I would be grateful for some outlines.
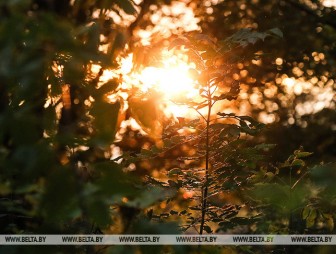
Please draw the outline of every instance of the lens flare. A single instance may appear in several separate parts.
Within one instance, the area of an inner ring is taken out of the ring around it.
[[[143,70],[139,77],[140,81],[144,84],[144,89],[155,89],[163,93],[165,97],[171,100],[177,100],[181,98],[189,99],[198,94],[194,86],[195,81],[188,75],[188,71],[190,67],[186,64],[179,64],[175,66],[170,66],[166,68],[162,68],[148,67]]]
[[[100,80],[105,81],[113,76],[116,77],[122,74],[122,82],[121,87],[124,92],[118,95],[114,94],[110,95],[109,100],[114,101],[116,96],[121,96],[125,98],[139,95],[135,94],[131,95],[135,90],[145,95],[154,91],[159,94],[161,102],[165,105],[165,114],[170,115],[187,117],[187,115],[193,115],[187,105],[181,105],[181,103],[186,103],[186,104],[192,100],[195,101],[200,98],[198,89],[196,88],[197,82],[190,74],[190,69],[195,69],[195,64],[188,62],[187,56],[182,54],[174,54],[171,52],[166,50],[162,52],[162,61],[160,66],[149,66],[137,71],[133,70],[133,53],[119,60],[120,64],[120,68],[109,73],[104,73]]]

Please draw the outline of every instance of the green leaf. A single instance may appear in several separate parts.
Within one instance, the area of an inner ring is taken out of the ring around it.
[[[160,153],[161,149],[160,150],[157,146],[153,145],[150,150],[152,154],[155,154]]]
[[[280,29],[276,28],[271,29],[265,32],[258,32],[254,31],[253,32],[251,28],[245,28],[238,31],[227,39],[226,38],[226,42],[232,42],[238,44],[243,47],[247,46],[249,44],[254,44],[259,40],[263,40],[267,37],[271,35],[275,35],[282,38],[284,36],[283,35]]]
[[[273,28],[269,30],[269,32],[281,38],[283,38],[283,32],[278,28]]]
[[[102,227],[106,227],[111,221],[111,214],[110,216],[109,210],[110,204],[105,203],[104,200],[100,200],[101,196],[95,197],[97,196],[90,196],[85,199],[86,203],[87,201],[86,207],[86,211],[87,215],[91,218],[91,220],[99,226]]]
[[[183,174],[182,170],[179,168],[174,168],[172,169],[168,172],[168,176],[171,177],[174,175],[179,175]]]
[[[142,209],[146,208],[156,203],[172,197],[176,194],[176,189],[169,188],[155,187],[151,187],[153,188],[143,190],[143,191],[138,194],[137,197],[131,200],[126,203],[127,206],[134,207]]]
[[[315,209],[311,209],[309,214],[307,218],[306,219],[306,227],[309,228],[313,227],[315,224],[315,220],[317,216],[317,210]]]
[[[256,145],[255,148],[259,150],[270,151],[268,150],[272,149],[276,147],[276,144],[258,144],[260,145]]]
[[[309,207],[305,207],[303,210],[302,215],[302,219],[307,219],[307,218],[309,215],[311,211],[311,208]]]
[[[241,131],[239,127],[239,126],[232,124],[227,124],[227,127],[220,132],[220,137],[225,137],[227,135],[231,137],[236,137],[240,135]]]
[[[97,100],[93,105],[93,107],[90,113],[94,117],[95,137],[94,142],[96,142],[100,145],[110,145],[114,139],[117,129],[117,123],[119,112],[120,106],[119,102],[112,104],[103,101]]]
[[[79,203],[79,195],[78,191],[76,187],[76,182],[74,172],[68,168],[58,168],[51,173],[47,179],[46,184],[46,189],[42,199],[41,209],[45,219],[51,222],[60,221],[64,221],[68,219],[73,219],[77,217],[81,214]]]
[[[145,149],[141,149],[140,154],[142,156],[146,156],[144,157],[151,156],[153,155],[153,152],[150,150]]]
[[[209,228],[211,227],[206,225],[204,226],[203,227],[203,228],[206,232],[210,234],[211,233],[213,232],[211,228]]]
[[[302,160],[300,159],[296,159],[292,161],[291,166],[304,166],[305,164],[306,163]]]
[[[257,184],[252,192],[252,195],[256,198],[261,199],[270,203],[273,205],[277,205],[283,208],[288,202],[288,199],[290,195],[290,187],[288,186],[282,186],[277,184],[265,183],[263,184]]]
[[[124,196],[133,194],[137,192],[136,188],[134,186],[137,182],[137,180],[129,175],[123,172],[121,165],[110,161],[98,163],[94,165],[98,176],[96,181],[94,182],[99,191],[101,195],[109,197],[118,196]],[[130,182],[133,181],[133,184]]]
[[[114,0],[114,1],[121,9],[125,11],[125,13],[132,15],[137,13],[137,12],[132,1],[130,0]]]
[[[177,182],[172,180],[168,180],[168,183],[170,187],[179,188],[180,186],[181,185]]]
[[[308,152],[298,152],[293,154],[297,155],[296,156],[296,158],[304,158],[309,156],[313,154],[314,153]]]

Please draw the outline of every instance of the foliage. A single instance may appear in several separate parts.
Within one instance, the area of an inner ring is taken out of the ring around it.
[[[150,212],[152,218],[166,218],[170,216],[178,216],[183,217],[187,224],[182,227],[183,231],[194,227],[199,234],[226,231],[239,225],[253,224],[257,216],[238,216],[239,211],[245,206],[243,199],[241,204],[230,204],[223,195],[235,195],[246,187],[247,179],[251,176],[258,163],[263,157],[260,152],[271,147],[270,145],[261,145],[253,147],[246,147],[246,137],[241,140],[241,136],[256,135],[264,126],[249,116],[239,116],[233,113],[218,112],[216,118],[212,120],[212,110],[215,103],[224,100],[235,100],[239,93],[239,82],[235,81],[229,86],[225,82],[229,63],[222,58],[226,52],[236,45],[243,47],[250,43],[254,44],[258,39],[263,39],[270,35],[282,35],[278,29],[272,29],[264,33],[245,30],[240,31],[223,41],[216,43],[207,36],[202,34],[191,36],[179,37],[171,43],[170,48],[182,46],[188,50],[188,55],[196,64],[196,69],[189,70],[196,77],[200,97],[184,102],[180,100],[175,103],[185,104],[191,107],[200,115],[200,119],[195,119],[188,122],[181,118],[179,123],[168,126],[164,132],[163,147],[154,146],[149,150],[142,149],[138,158],[143,159],[153,157],[183,144],[190,143],[196,150],[192,156],[184,157],[178,157],[177,160],[186,163],[180,167],[169,170],[167,181],[163,182],[150,178],[149,184],[172,188],[177,192],[181,189],[193,193],[190,198],[188,208],[183,207],[181,211],[172,210],[168,213],[163,213],[153,216],[153,211]],[[184,130],[185,126],[193,129],[193,133],[188,133]],[[205,108],[206,114],[199,111]],[[217,227],[213,227],[213,223],[217,223]],[[171,202],[171,198],[167,201]]]
[[[334,143],[331,137],[335,136],[335,130],[332,126],[335,108],[334,100],[316,98],[326,90],[332,99],[335,95],[335,40],[336,36],[335,15],[335,7],[326,5],[326,1],[300,1],[296,0],[264,1],[229,0],[227,1],[218,1],[207,4],[203,1],[196,1],[194,10],[197,17],[200,17],[200,25],[202,29],[220,40],[225,39],[240,28],[251,28],[263,31],[275,27],[280,28],[284,35],[283,40],[267,40],[262,43],[258,43],[246,49],[237,49],[229,53],[227,57],[237,57],[239,60],[237,65],[232,65],[230,71],[232,75],[237,75],[242,85],[242,92],[249,95],[239,98],[236,108],[249,109],[251,116],[263,122],[268,118],[272,126],[261,134],[261,140],[268,140],[265,142],[278,144],[279,150],[275,151],[272,155],[275,160],[281,161],[301,145],[310,151],[314,152],[315,157],[327,161],[333,161],[335,156]],[[288,89],[286,78],[295,80],[293,89]],[[250,61],[249,57],[253,54],[258,51],[262,58],[257,57]],[[300,87],[305,82],[307,86]],[[258,98],[257,102],[251,98]],[[321,107],[316,106],[320,102]]]
[[[263,179],[259,177],[252,180],[256,182],[254,187],[249,190],[251,198],[259,204],[261,208],[261,212],[264,213],[265,217],[271,220],[262,222],[257,228],[263,232],[296,234],[313,233],[323,233],[325,234],[334,232],[334,216],[333,212],[335,195],[331,188],[332,184],[324,179],[321,183],[322,175],[329,174],[334,171],[335,165],[329,164],[323,165],[307,166],[305,159],[313,154],[306,152],[301,149],[295,151],[285,162],[280,164],[271,171],[265,171],[262,173],[268,177]],[[275,225],[274,221],[282,222]],[[335,178],[329,175],[330,179]]]
[[[128,14],[136,14],[132,1],[0,1],[0,99],[0,232],[8,234],[57,233],[84,234],[110,232],[111,228],[116,232],[127,231],[126,221],[130,221],[144,207],[157,200],[150,197],[143,183],[123,171],[122,167],[109,159],[111,155],[110,146],[113,142],[118,128],[118,118],[121,106],[121,101],[112,102],[107,99],[107,94],[115,93],[119,88],[119,79],[115,78],[106,82],[100,79],[105,70],[118,67],[117,58],[125,46],[127,35],[120,27],[111,28],[114,23],[108,12],[114,10],[123,11]],[[93,247],[64,247],[64,249],[56,247],[47,252],[93,252]],[[11,247],[3,251],[21,252],[29,253],[27,247]],[[122,199],[126,197],[134,199],[134,205],[124,208]],[[162,228],[145,222],[143,227],[151,227],[153,233]],[[174,225],[167,225],[167,230],[174,232]],[[99,65],[100,70],[95,72],[94,65]]]
[[[329,87],[334,93],[335,53],[335,31],[334,12],[317,1],[252,1],[212,1],[190,1],[203,29],[209,34],[189,33],[171,38],[170,49],[180,48],[196,66],[190,71],[200,95],[194,99],[179,98],[175,103],[189,106],[199,114],[199,119],[178,118],[175,122],[167,123],[160,119],[159,98],[154,92],[138,98],[135,91],[122,88],[123,77],[116,75],[106,82],[103,72],[119,68],[119,59],[130,52],[134,54],[134,70],[142,65],[157,64],[158,60],[149,61],[148,48],[157,53],[165,43],[152,41],[149,47],[138,46],[137,28],[153,25],[150,14],[171,1],[145,0],[137,5],[131,0],[70,1],[66,0],[18,0],[0,2],[0,234],[57,233],[80,234],[103,233],[174,233],[184,231],[201,233],[335,233],[335,187],[335,164],[327,163],[335,158],[335,104],[331,103],[330,108],[304,115],[298,112],[298,106],[312,100],[310,92],[319,87]],[[5,253],[62,253],[187,252],[195,250],[179,246],[170,248],[162,246],[150,248],[125,246],[117,248],[67,246],[63,247],[31,248],[9,246],[0,250]],[[296,78],[314,84],[309,91],[289,93],[283,85],[284,78]],[[129,119],[131,114],[144,130],[152,133],[150,137],[129,129],[119,133],[121,120]],[[250,107],[249,116],[222,108],[215,113],[215,105],[244,105],[246,98]],[[205,246],[203,252],[264,252],[251,247],[212,249]],[[275,116],[271,128],[267,128],[257,120],[264,113]],[[122,155],[111,161],[114,145],[122,148]],[[259,103],[253,103],[252,94],[261,95]],[[128,98],[116,95],[120,92],[127,92]],[[313,154],[296,148],[302,145]],[[115,141],[116,133],[122,135],[121,140]],[[245,99],[238,95],[246,91]],[[120,19],[126,24],[117,24]],[[293,155],[284,160],[294,150]]]

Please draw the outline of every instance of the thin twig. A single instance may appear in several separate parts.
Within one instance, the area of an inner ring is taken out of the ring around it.
[[[205,170],[205,183],[202,189],[202,211],[201,218],[200,231],[200,235],[204,234],[203,233],[203,228],[205,223],[205,219],[207,206],[208,186],[209,174],[209,162],[210,142],[210,132],[209,132],[211,112],[212,106],[212,99],[210,91],[210,84],[208,84],[208,110],[206,124],[206,156],[205,160],[206,165]]]

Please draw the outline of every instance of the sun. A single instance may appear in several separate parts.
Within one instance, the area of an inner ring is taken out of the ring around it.
[[[161,108],[166,116],[193,118],[196,113],[188,105],[191,101],[198,102],[202,100],[199,92],[197,80],[193,76],[195,73],[195,64],[189,61],[187,56],[181,53],[179,54],[166,50],[162,50],[162,60],[160,66],[148,66],[138,70],[133,70],[133,54],[130,54],[126,57],[119,59],[120,66],[119,69],[112,71],[104,71],[100,81],[106,81],[112,78],[122,77],[121,88],[117,94],[109,94],[108,99],[113,102],[120,97],[124,99],[131,98],[146,101],[148,96],[153,99],[153,96],[157,96],[158,108]],[[123,106],[127,108],[128,102]]]
[[[163,95],[164,98],[172,101],[189,100],[198,95],[198,90],[195,88],[196,82],[190,74],[190,70],[195,67],[192,63],[188,63],[183,55],[174,55],[167,51],[162,52],[163,56],[162,66],[158,67],[150,66],[143,69],[137,73],[131,73],[132,61],[132,55],[129,56],[121,61],[121,69],[126,78],[125,82],[134,84],[143,92],[147,92],[150,90],[155,90]]]
[[[180,64],[163,68],[148,67],[143,70],[140,76],[140,80],[144,85],[143,89],[154,89],[159,91],[163,93],[165,98],[172,100],[186,99],[190,99],[197,94],[197,90],[195,88],[195,82],[188,74],[189,67],[185,64]]]

